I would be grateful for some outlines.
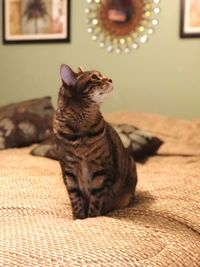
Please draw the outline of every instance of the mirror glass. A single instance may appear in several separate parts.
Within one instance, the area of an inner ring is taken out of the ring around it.
[[[132,19],[133,15],[133,9],[132,0],[111,0],[109,4],[108,5],[108,19],[117,24],[124,24],[128,22]]]

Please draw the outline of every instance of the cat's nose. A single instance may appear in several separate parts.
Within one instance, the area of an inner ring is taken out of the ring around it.
[[[112,83],[112,80],[108,78],[102,78],[103,83],[104,82],[108,82]]]

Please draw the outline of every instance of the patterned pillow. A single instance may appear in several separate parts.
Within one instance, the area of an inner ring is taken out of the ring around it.
[[[151,135],[151,134],[144,130],[142,130],[138,128],[131,125],[125,124],[120,124],[116,125],[112,125],[118,133],[125,147],[135,160],[140,160],[145,158],[156,153],[158,149],[163,143],[163,141],[157,137]]]
[[[53,133],[48,139],[42,142],[38,145],[32,149],[30,153],[35,156],[47,157],[53,159],[57,160],[56,147],[55,135],[54,137]]]
[[[116,125],[112,125],[113,127],[119,135],[125,147],[134,159],[139,161],[147,157],[156,153],[156,152],[163,142],[162,140],[156,137],[152,136],[148,133],[147,132],[130,125],[126,124],[120,124]],[[53,159],[57,159],[56,150],[55,139],[53,135],[49,139],[36,146],[31,152],[32,155],[39,156],[47,157]]]
[[[52,132],[52,119],[54,111],[51,101],[51,97],[46,97],[39,99],[35,99],[18,103],[11,104],[6,106],[0,107],[0,149],[27,146],[33,143],[40,142],[48,138]]]

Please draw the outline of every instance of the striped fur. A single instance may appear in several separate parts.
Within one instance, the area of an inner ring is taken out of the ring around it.
[[[57,141],[57,150],[64,180],[68,191],[72,207],[74,217],[81,219],[103,215],[114,209],[125,207],[129,204],[134,194],[137,181],[137,177],[135,164],[130,156],[125,149],[118,135],[115,131],[103,118],[99,110],[101,103],[106,96],[109,95],[112,89],[112,81],[102,76],[99,72],[93,71],[84,72],[81,70],[77,73],[73,72],[69,66],[62,65],[60,73],[63,83],[60,89],[58,99],[58,107],[55,114],[54,121],[54,131]]]

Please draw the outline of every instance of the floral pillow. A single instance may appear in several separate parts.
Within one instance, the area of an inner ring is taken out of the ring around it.
[[[152,135],[146,131],[138,128],[131,125],[125,124],[119,124],[117,125],[113,125],[114,128],[118,133],[125,147],[135,160],[139,160],[155,154],[160,146],[164,143],[163,142],[160,138]]]
[[[157,137],[153,136],[147,132],[130,125],[126,124],[120,124],[116,125],[112,125],[116,131],[119,135],[125,147],[131,155],[135,160],[141,160],[151,155],[155,154],[159,147],[162,145],[163,141]],[[47,140],[36,146],[31,152],[32,155],[39,156],[47,157],[53,159],[57,159],[55,138],[52,133],[52,136]]]
[[[0,107],[0,149],[19,147],[27,146],[31,144],[40,142],[48,138],[52,132],[52,120],[54,112],[50,97],[45,97],[43,98],[30,100],[22,102],[11,104],[6,106]]]

